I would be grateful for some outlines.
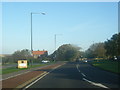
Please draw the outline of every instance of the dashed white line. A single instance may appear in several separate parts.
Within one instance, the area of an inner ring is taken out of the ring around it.
[[[98,86],[104,88],[109,88],[104,85],[100,83],[96,83],[88,80],[84,78],[82,79],[96,86]],[[79,72],[80,72],[79,68],[79,64],[77,64],[76,67]],[[81,72],[81,74],[85,77],[87,76],[85,74]]]
[[[85,77],[87,76],[83,73],[80,73]]]
[[[77,64],[76,67],[79,72],[80,72],[79,68],[79,64]]]
[[[100,83],[96,83],[88,80],[84,78],[82,79],[96,86],[98,86],[104,88],[109,88],[104,85]]]

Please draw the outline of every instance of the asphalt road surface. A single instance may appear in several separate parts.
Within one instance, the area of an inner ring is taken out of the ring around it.
[[[45,71],[49,72],[45,75],[39,78],[35,81],[25,87],[26,88],[119,88],[119,79],[118,75],[110,72],[105,71],[101,69],[94,67],[87,63],[81,62],[69,62],[57,68],[52,71],[48,70]]]

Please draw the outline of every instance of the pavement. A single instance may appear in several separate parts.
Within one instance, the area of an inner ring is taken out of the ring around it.
[[[21,88],[30,83],[39,77],[46,73],[46,70],[52,70],[56,68],[60,65],[65,64],[61,62],[58,63],[54,64],[45,66],[43,67],[39,67],[28,70],[25,70],[21,71],[8,74],[4,75],[3,74],[3,78],[1,82],[2,82],[2,88],[3,90],[7,88],[13,88],[11,89],[16,88]]]

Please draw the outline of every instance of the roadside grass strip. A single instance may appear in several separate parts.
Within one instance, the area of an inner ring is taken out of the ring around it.
[[[5,74],[16,72],[23,70],[27,70],[33,68],[43,66],[51,64],[52,63],[47,63],[45,64],[33,65],[34,66],[29,65],[28,68],[23,68],[19,69],[21,68],[12,67],[4,69],[1,69],[0,75],[1,73],[2,75]]]
[[[119,67],[120,63],[120,62],[116,61],[112,61],[104,60],[101,60],[97,61],[93,61],[91,64],[96,67],[98,67],[102,69],[116,73],[120,73]]]
[[[3,84],[3,88],[14,88],[14,90],[19,90],[17,89],[27,87],[32,84],[33,84],[34,81],[34,83],[38,81],[37,80],[42,78],[48,74],[55,69],[61,66],[62,65],[54,64],[56,65],[51,65],[47,67],[42,68],[45,70],[49,68],[50,69],[52,70],[48,72],[49,71],[45,71],[41,70],[43,71],[38,71],[36,70],[25,74],[19,75],[16,77],[10,78],[6,80],[4,80]]]

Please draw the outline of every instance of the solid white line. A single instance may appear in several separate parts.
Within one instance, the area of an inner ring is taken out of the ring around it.
[[[83,73],[80,73],[85,77],[87,76]]]
[[[45,74],[30,84],[23,89],[24,90],[30,87],[31,86],[44,77],[48,74],[50,73],[48,72],[45,73]]]
[[[106,86],[101,84],[102,83],[96,83],[88,80],[84,78],[82,79],[96,86],[98,86],[104,88],[109,88],[107,87]]]
[[[15,76],[11,76],[1,80],[0,81],[4,80],[15,77],[26,73],[31,72],[29,71],[22,73],[14,75]]]
[[[14,75],[15,76],[11,76],[4,79],[0,79],[0,81],[4,80],[15,77],[29,72],[31,71],[26,71],[26,72]],[[55,69],[61,66],[60,64],[59,66],[54,68]],[[62,65],[64,65],[63,63]]]
[[[36,80],[27,86],[22,90],[24,90],[28,88],[34,84],[41,79],[54,70],[59,67],[63,65],[65,64],[63,64],[61,65],[59,65],[51,70],[52,71],[46,72],[44,73],[46,74],[44,74]]]

